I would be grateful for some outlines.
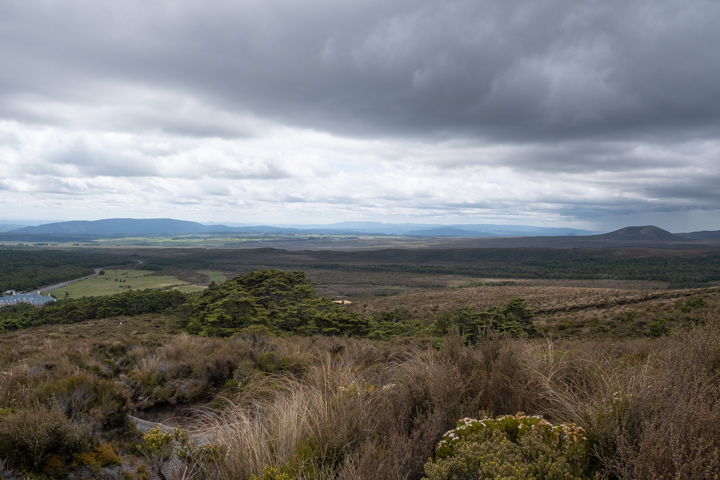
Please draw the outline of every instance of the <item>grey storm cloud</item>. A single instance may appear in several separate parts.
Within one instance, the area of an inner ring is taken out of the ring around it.
[[[0,208],[32,209],[35,203],[82,216],[94,205],[150,215],[177,204],[192,205],[195,219],[227,221],[238,205],[252,205],[253,216],[268,224],[274,214],[297,220],[307,213],[320,221],[383,214],[393,221],[421,217],[513,220],[524,214],[548,222],[614,222],[613,217],[640,218],[644,212],[673,215],[675,225],[689,225],[685,211],[707,212],[696,221],[704,229],[720,212],[717,184],[720,180],[720,2],[705,0],[411,0],[123,0],[66,0],[62,2],[0,0],[0,164],[8,177],[0,180]],[[107,216],[99,206],[94,217]]]
[[[82,103],[102,102],[106,83],[127,82],[193,96],[215,105],[282,123],[354,136],[471,136],[491,140],[518,141],[584,138],[647,138],[660,141],[672,130],[674,137],[712,137],[718,134],[720,111],[720,68],[716,47],[720,42],[720,4],[706,0],[668,1],[485,0],[306,1],[272,0],[191,2],[187,1],[63,2],[57,5],[33,0],[0,4],[0,52],[4,66],[0,81],[0,94],[7,99],[24,93]],[[158,128],[200,135],[233,135],[220,125],[184,126],[172,118],[157,118]]]

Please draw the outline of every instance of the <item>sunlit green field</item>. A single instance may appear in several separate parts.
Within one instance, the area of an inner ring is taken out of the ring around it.
[[[84,296],[103,296],[118,293],[132,289],[175,289],[186,293],[190,293],[204,290],[206,287],[191,284],[181,280],[174,276],[165,275],[163,276],[151,275],[152,272],[141,270],[120,270],[106,270],[105,275],[101,275],[56,289],[50,293],[59,299],[72,298],[80,298]],[[207,272],[213,274],[217,277],[219,272]]]

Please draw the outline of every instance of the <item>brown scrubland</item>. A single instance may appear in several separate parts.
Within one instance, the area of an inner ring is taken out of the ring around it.
[[[669,282],[647,279],[546,279],[483,276],[456,263],[435,271],[422,271],[411,264],[375,271],[375,263],[336,266],[329,252],[326,265],[302,266],[313,255],[271,252],[273,261],[261,255],[210,252],[198,259],[184,252],[164,251],[143,265],[197,283],[210,283],[200,269],[220,271],[229,278],[259,268],[303,269],[323,296],[349,301],[337,307],[358,318],[408,321],[414,333],[383,340],[357,335],[292,335],[255,324],[217,337],[188,334],[188,314],[178,307],[155,313],[37,326],[0,333],[0,477],[12,480],[61,478],[243,480],[421,480],[500,478],[697,479],[720,478],[720,288],[711,280],[702,288],[668,289]],[[455,324],[440,330],[438,323],[463,311],[485,312],[520,298],[534,315],[529,333],[516,334],[488,329],[470,337]],[[576,437],[541,433],[575,431]],[[172,255],[174,264],[159,261]]]
[[[586,429],[590,447],[582,472],[586,478],[712,478],[720,472],[717,449],[720,444],[719,390],[720,370],[720,328],[717,305],[707,306],[697,324],[657,338],[532,339],[488,338],[468,347],[460,336],[450,333],[439,346],[427,337],[382,341],[329,337],[276,338],[259,329],[223,339],[191,336],[177,330],[172,318],[155,315],[137,317],[121,325],[117,318],[72,325],[42,326],[0,336],[0,404],[2,408],[0,440],[4,453],[24,448],[23,463],[3,466],[5,478],[21,478],[21,469],[49,478],[155,478],[155,472],[137,451],[143,437],[127,419],[127,413],[187,428],[193,437],[216,446],[220,453],[195,470],[195,478],[282,478],[333,479],[419,479],[441,436],[461,418],[524,412],[542,415],[551,422],[572,422]],[[167,463],[165,478],[183,478],[181,470]]]

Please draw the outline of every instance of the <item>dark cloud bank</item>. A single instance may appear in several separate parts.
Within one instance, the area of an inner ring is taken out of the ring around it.
[[[610,215],[697,211],[705,224],[718,212],[720,108],[720,63],[718,59],[720,3],[709,1],[603,1],[551,0],[535,1],[311,0],[303,2],[266,0],[231,2],[148,1],[98,2],[70,0],[56,4],[36,1],[4,2],[0,5],[0,119],[26,126],[164,136],[169,143],[214,138],[240,142],[234,152],[242,152],[245,139],[261,138],[277,127],[324,133],[343,139],[390,142],[398,156],[377,154],[373,168],[382,176],[382,163],[416,166],[420,176],[430,167],[449,172],[481,167],[510,169],[509,174],[552,181],[556,174],[559,187],[585,181],[588,197],[571,200],[532,198],[532,204],[552,203],[566,221],[609,221]],[[102,166],[121,163],[116,153],[92,157],[100,166],[86,170],[93,175],[123,176],[122,169]],[[73,145],[45,161],[77,155],[76,163],[86,164],[88,148]],[[157,167],[127,167],[138,176]],[[337,156],[327,152],[318,155],[331,164]],[[426,156],[415,155],[424,145],[432,152]],[[342,196],[329,194],[328,204]],[[484,203],[476,198],[460,204]],[[291,141],[304,144],[301,134]]]

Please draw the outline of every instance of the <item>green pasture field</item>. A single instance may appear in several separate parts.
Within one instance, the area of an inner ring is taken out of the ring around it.
[[[185,293],[191,293],[204,290],[206,287],[191,284],[181,280],[174,276],[165,275],[161,276],[153,275],[150,271],[119,269],[117,270],[106,270],[105,274],[71,284],[51,291],[52,295],[59,299],[72,298],[81,298],[85,296],[105,296],[123,292],[132,289],[172,289],[181,291]]]

